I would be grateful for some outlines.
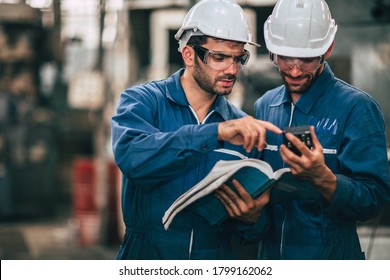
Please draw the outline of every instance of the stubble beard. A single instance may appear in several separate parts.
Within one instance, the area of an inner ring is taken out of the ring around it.
[[[193,76],[195,81],[196,81],[200,88],[211,95],[219,95],[224,96],[229,95],[232,91],[233,87],[225,88],[221,90],[219,89],[218,88],[217,84],[219,80],[226,79],[233,79],[235,84],[236,76],[232,75],[224,75],[221,77],[217,77],[214,82],[211,79],[201,67],[198,61],[196,60],[195,59],[195,64]]]
[[[302,94],[306,92],[312,84],[317,77],[318,77],[320,73],[320,69],[317,69],[315,73],[310,73],[304,74],[296,78],[293,77],[288,74],[288,72],[281,72],[281,75],[287,90],[289,93],[298,94]],[[290,83],[286,81],[286,77],[293,80],[295,79],[300,80],[306,78],[306,82],[303,84],[299,86],[294,86],[290,84]]]

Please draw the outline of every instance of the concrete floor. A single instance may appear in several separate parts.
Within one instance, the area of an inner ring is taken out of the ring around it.
[[[29,222],[6,224],[0,225],[0,259],[5,260],[110,260],[114,259],[118,246],[111,245],[107,246],[96,243],[85,244],[85,242],[80,242],[79,238],[75,235],[75,231],[70,221],[53,221],[51,222]]]
[[[0,259],[5,260],[113,260],[119,247],[119,244],[102,245],[97,239],[98,238],[96,232],[100,231],[92,222],[80,232],[80,228],[73,218],[68,218],[65,217],[46,220],[35,220],[0,223]],[[362,247],[366,254],[367,259],[374,260],[390,260],[390,226],[383,226],[363,225],[358,227],[358,231],[361,241]]]
[[[381,226],[377,227],[369,226],[361,226],[358,228],[358,232],[360,239],[362,248],[366,254],[366,258],[372,260],[390,260],[390,226]]]

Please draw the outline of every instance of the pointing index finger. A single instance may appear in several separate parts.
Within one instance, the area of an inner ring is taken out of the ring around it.
[[[265,121],[258,120],[259,123],[260,121],[260,123],[266,130],[271,131],[277,134],[282,134],[283,132],[282,130],[273,124],[269,122]]]

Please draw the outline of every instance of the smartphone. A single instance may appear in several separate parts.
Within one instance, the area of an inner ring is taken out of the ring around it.
[[[291,133],[307,146],[310,150],[311,149],[313,148],[312,141],[312,137],[310,131],[310,126],[297,126],[293,127],[285,127],[283,136],[284,134],[283,144],[284,144],[292,151],[300,157],[301,153],[285,136],[286,133]]]

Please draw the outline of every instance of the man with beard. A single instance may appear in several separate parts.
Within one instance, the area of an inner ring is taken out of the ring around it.
[[[275,187],[271,192],[270,202],[262,213],[261,219],[268,220],[266,229],[259,235],[263,238],[259,252],[259,259],[364,259],[356,229],[357,222],[367,220],[376,216],[389,198],[390,182],[386,146],[384,117],[376,101],[368,94],[336,78],[326,61],[332,53],[337,26],[332,18],[326,2],[322,0],[307,0],[297,1],[279,0],[270,16],[264,25],[264,34],[267,48],[273,63],[278,69],[285,84],[267,92],[255,103],[255,116],[259,119],[269,121],[281,128],[306,125],[310,127],[312,138],[312,150],[289,132],[284,135],[299,151],[298,155],[283,145],[283,135],[267,134],[267,149],[262,152],[262,159],[271,164],[274,169],[290,167],[292,173],[302,180],[310,181],[319,195],[315,198],[297,199],[282,199],[280,192]]]
[[[234,259],[235,255],[230,242],[232,235],[236,233],[243,239],[250,239],[262,208],[269,201],[269,192],[256,199],[252,199],[242,188],[237,188],[241,195],[236,219],[231,219],[217,226],[210,226],[205,219],[188,210],[181,211],[170,226],[169,230],[163,230],[162,219],[165,212],[177,198],[205,177],[218,160],[234,160],[246,157],[254,157],[266,145],[265,140],[266,130],[282,133],[280,129],[270,123],[258,120],[246,115],[226,100],[224,96],[231,93],[240,69],[245,66],[249,58],[249,52],[243,48],[246,43],[257,45],[252,40],[244,12],[233,0],[206,0],[198,3],[189,11],[175,37],[179,42],[179,47],[185,66],[167,79],[134,86],[122,92],[116,114],[112,119],[112,138],[115,161],[123,174],[122,189],[122,211],[126,230],[123,242],[117,255],[117,259]]]

